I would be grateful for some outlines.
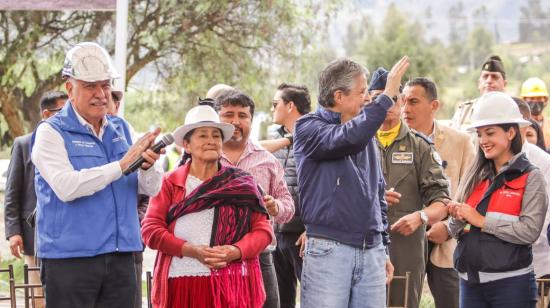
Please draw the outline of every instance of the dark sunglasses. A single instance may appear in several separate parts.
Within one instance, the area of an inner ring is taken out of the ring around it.
[[[47,109],[48,111],[57,113],[58,112],[62,110],[64,108],[62,107],[55,109]]]

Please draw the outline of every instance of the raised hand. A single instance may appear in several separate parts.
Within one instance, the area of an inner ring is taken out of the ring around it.
[[[401,82],[403,76],[409,66],[409,61],[407,56],[404,56],[395,64],[389,72],[384,93],[390,97],[398,96],[399,92],[399,89]]]

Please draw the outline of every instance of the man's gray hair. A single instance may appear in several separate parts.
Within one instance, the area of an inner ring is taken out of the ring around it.
[[[362,74],[368,76],[369,73],[367,69],[358,63],[348,59],[338,59],[326,65],[328,66],[320,73],[319,80],[319,93],[318,102],[324,107],[332,107],[335,105],[334,96],[335,91],[339,90],[344,92],[347,96],[351,90],[355,85],[355,79],[357,76]]]

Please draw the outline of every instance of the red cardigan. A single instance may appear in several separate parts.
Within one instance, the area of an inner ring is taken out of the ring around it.
[[[151,198],[148,209],[142,224],[142,236],[145,243],[149,248],[158,250],[153,276],[152,299],[153,306],[161,308],[167,306],[168,300],[168,277],[172,256],[182,257],[182,248],[186,241],[182,239],[178,238],[174,235],[175,221],[167,226],[166,220],[169,209],[171,205],[184,199],[186,193],[185,188],[185,184],[189,169],[189,164],[186,164],[169,173],[164,175],[161,191],[155,197]],[[273,238],[272,228],[266,216],[257,212],[253,212],[251,219],[251,230],[241,240],[234,244],[239,248],[243,259],[249,259],[258,256],[271,242]]]

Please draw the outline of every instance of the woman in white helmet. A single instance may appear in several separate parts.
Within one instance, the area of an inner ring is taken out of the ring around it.
[[[531,124],[522,118],[517,106],[509,96],[500,92],[490,92],[480,98],[473,112],[470,130],[477,132],[478,149],[476,158],[459,187],[457,194],[458,202],[451,202],[449,210],[452,216],[449,225],[449,233],[459,240],[454,255],[455,267],[460,277],[460,307],[476,308],[481,307],[497,307],[502,308],[535,307],[537,300],[537,290],[533,268],[533,259],[531,245],[539,237],[548,205],[544,178],[540,170],[533,166],[521,151],[522,143],[519,128]]]

